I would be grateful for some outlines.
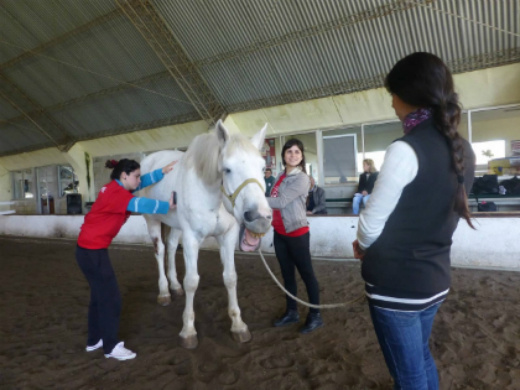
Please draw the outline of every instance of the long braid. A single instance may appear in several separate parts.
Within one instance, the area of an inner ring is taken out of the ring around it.
[[[475,228],[471,221],[471,217],[468,205],[466,190],[464,184],[465,169],[464,162],[464,151],[463,142],[457,130],[460,120],[460,114],[461,110],[458,101],[458,97],[456,93],[452,92],[448,99],[441,99],[439,106],[434,108],[433,117],[439,131],[446,137],[451,148],[452,159],[455,172],[457,176],[457,189],[454,201],[454,209],[459,216],[465,219],[470,227]]]

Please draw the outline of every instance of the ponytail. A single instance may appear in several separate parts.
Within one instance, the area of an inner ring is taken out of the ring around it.
[[[121,161],[113,160],[106,160],[105,167],[113,170],[110,176],[111,180],[119,180],[123,172],[129,174],[134,171],[140,168],[140,164],[134,160],[124,159],[119,160]]]

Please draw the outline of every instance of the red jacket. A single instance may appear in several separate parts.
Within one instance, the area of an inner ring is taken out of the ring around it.
[[[83,248],[90,249],[103,249],[108,247],[123,225],[131,214],[127,209],[129,203],[133,196],[130,192],[113,180],[101,189],[96,200],[93,205],[90,212],[86,215],[78,239],[78,245]]]

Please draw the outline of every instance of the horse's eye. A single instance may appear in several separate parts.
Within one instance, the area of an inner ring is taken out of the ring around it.
[[[231,172],[232,171],[228,168],[224,168],[224,170],[223,170],[225,174],[230,174]]]

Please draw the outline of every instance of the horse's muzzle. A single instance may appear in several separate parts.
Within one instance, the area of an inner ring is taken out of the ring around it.
[[[268,231],[271,225],[272,219],[271,215],[266,216],[262,216],[259,212],[255,211],[248,211],[244,213],[244,219],[245,227],[252,233],[263,235]]]

